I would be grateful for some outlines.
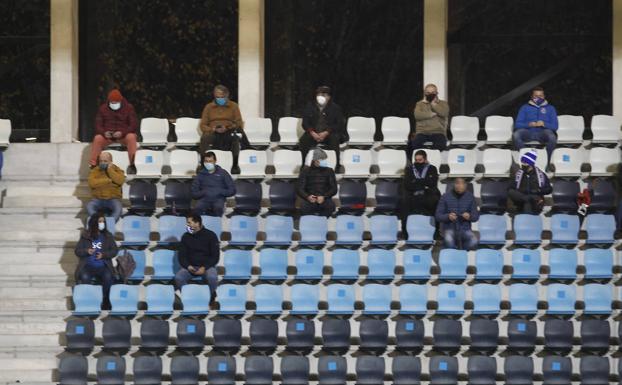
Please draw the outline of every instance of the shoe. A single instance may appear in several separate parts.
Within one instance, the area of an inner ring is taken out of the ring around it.
[[[137,173],[135,165],[130,165],[128,166],[127,175],[135,175]]]

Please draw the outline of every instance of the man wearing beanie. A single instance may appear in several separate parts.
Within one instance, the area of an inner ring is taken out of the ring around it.
[[[328,217],[334,212],[335,208],[332,198],[337,192],[337,185],[334,171],[329,165],[327,161],[327,154],[319,148],[314,148],[310,166],[305,166],[300,173],[297,185],[297,195],[303,200],[300,207],[300,215],[319,215]]]
[[[508,192],[508,196],[516,208],[518,213],[525,214],[539,214],[542,210],[544,206],[544,196],[553,192],[548,178],[545,173],[536,166],[537,152],[533,149],[521,156],[520,162],[522,167],[517,170],[514,176],[514,181]]]
[[[558,121],[556,109],[545,99],[544,91],[541,87],[537,87],[532,90],[531,100],[520,108],[515,123],[513,138],[515,149],[520,150],[525,147],[526,142],[532,141],[536,141],[545,145],[547,152],[549,161],[550,161],[552,153],[556,146],[557,140],[556,132],[558,128]]]
[[[89,163],[91,167],[95,167],[98,163],[98,157],[104,148],[113,143],[120,143],[127,148],[130,166],[134,164],[134,159],[137,148],[137,139],[136,130],[138,126],[136,114],[134,108],[122,95],[119,90],[114,89],[108,93],[107,102],[101,105],[98,110],[95,123],[96,127],[95,134],[91,148],[91,154]]]

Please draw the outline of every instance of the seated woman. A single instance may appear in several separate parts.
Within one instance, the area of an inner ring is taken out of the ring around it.
[[[105,309],[110,307],[109,295],[114,279],[114,269],[111,259],[115,257],[117,253],[117,247],[113,235],[106,228],[105,216],[101,213],[91,216],[88,222],[88,226],[81,235],[75,249],[75,254],[80,259],[75,274],[75,279],[78,284],[91,284],[94,279],[101,283],[103,290],[103,304]]]

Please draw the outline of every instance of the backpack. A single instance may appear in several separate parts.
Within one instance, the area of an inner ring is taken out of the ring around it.
[[[116,271],[117,275],[122,282],[126,283],[133,273],[136,267],[136,263],[132,255],[126,250],[125,250],[123,254],[117,256],[116,259],[117,260]]]

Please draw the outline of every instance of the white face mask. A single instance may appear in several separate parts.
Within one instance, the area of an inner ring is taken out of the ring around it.
[[[121,102],[115,102],[117,103],[110,102],[109,105],[110,108],[115,111],[121,108]]]
[[[102,222],[99,222],[98,225],[99,232],[100,231],[106,230],[105,229],[106,224]]]
[[[326,104],[327,100],[327,98],[325,96],[319,95],[315,97],[318,104],[322,106]]]

